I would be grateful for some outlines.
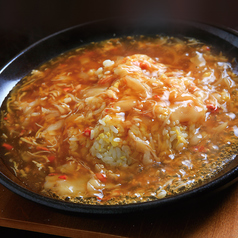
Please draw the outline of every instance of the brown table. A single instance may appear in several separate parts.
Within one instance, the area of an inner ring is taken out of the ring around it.
[[[13,193],[1,185],[0,186],[0,226],[20,229],[48,234],[52,234],[60,236],[89,238],[94,237],[100,238],[127,237],[144,237],[148,238],[153,237],[212,237],[217,238],[238,237],[238,182],[221,192],[213,195],[203,201],[186,205],[185,203],[179,207],[171,209],[156,209],[152,212],[142,212],[137,214],[117,215],[98,215],[78,214],[65,212],[34,203]]]

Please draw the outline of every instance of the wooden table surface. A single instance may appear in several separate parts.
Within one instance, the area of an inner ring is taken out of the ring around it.
[[[220,192],[215,194],[203,201],[195,202],[170,209],[156,209],[151,212],[143,212],[135,214],[113,215],[100,215],[78,214],[53,209],[38,204],[21,197],[13,193],[6,188],[0,185],[0,226],[50,234],[61,236],[90,238],[94,237],[101,238],[132,237],[140,238],[161,237],[186,237],[199,238],[203,237],[216,238],[223,237],[225,238],[238,237],[238,182]]]

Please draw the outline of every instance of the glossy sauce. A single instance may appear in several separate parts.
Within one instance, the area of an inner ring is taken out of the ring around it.
[[[61,55],[36,69],[13,90],[7,102],[7,109],[2,110],[1,129],[3,133],[1,139],[5,151],[4,160],[28,186],[40,192],[77,202],[116,204],[123,202],[127,203],[161,198],[181,192],[214,175],[228,163],[236,152],[237,134],[237,83],[238,77],[233,71],[236,60],[229,62],[225,56],[216,53],[216,49],[192,39],[179,39],[171,37],[139,38],[128,37],[121,39],[113,39],[83,47]]]

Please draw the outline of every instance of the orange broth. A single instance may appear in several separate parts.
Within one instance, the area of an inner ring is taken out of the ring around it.
[[[65,53],[47,62],[27,76],[13,89],[6,103],[6,108],[1,111],[1,143],[4,150],[3,160],[26,185],[40,193],[75,202],[98,204],[117,204],[153,200],[180,193],[213,176],[230,162],[236,153],[237,135],[237,83],[238,77],[234,70],[236,61],[229,59],[212,47],[190,38],[179,39],[172,37],[141,37],[120,38],[92,44]]]

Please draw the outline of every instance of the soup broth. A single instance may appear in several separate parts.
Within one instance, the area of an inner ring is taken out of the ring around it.
[[[162,198],[180,193],[213,176],[235,157],[238,132],[237,123],[238,76],[234,69],[236,65],[236,59],[229,59],[211,46],[194,39],[161,36],[151,37],[141,36],[118,38],[90,44],[63,54],[53,59],[34,70],[13,89],[1,111],[1,145],[4,152],[3,160],[28,187],[40,193],[60,199],[83,203],[98,204],[117,204],[148,201]]]

